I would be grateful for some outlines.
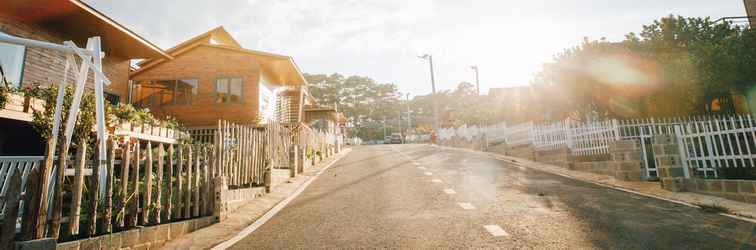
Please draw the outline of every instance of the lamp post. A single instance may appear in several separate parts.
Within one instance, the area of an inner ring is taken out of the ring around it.
[[[408,122],[407,127],[408,131],[410,129],[412,124],[411,123],[411,118],[410,105],[410,101],[409,97],[410,93],[408,93],[406,94],[407,102],[407,116]]]
[[[479,78],[479,74],[478,67],[476,66],[470,66],[470,68],[474,70],[475,76],[476,87],[477,95],[480,96]]]
[[[433,130],[436,131],[439,129],[439,124],[438,103],[436,93],[434,74],[433,61],[432,55],[426,54],[418,57],[425,60],[429,61],[430,74],[432,89],[433,111]]]

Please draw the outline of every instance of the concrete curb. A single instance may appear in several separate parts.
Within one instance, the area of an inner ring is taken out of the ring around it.
[[[701,206],[684,201],[672,199],[629,189],[619,186],[608,184],[595,181],[582,179],[577,177],[562,173],[554,172],[544,169],[529,166],[528,164],[543,164],[547,165],[549,164],[535,162],[528,160],[510,156],[506,156],[494,153],[471,150],[471,149],[456,148],[444,146],[432,145],[435,147],[442,149],[454,150],[486,155],[493,158],[513,164],[517,166],[523,167],[541,172],[560,176],[574,180],[589,183],[608,188],[620,191],[669,202],[694,208],[701,208]],[[750,218],[736,214],[722,213],[717,213],[717,214],[728,217],[756,224],[756,219]]]

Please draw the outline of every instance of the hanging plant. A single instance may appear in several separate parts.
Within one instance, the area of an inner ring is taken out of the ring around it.
[[[33,118],[32,125],[35,130],[40,134],[43,139],[49,139],[52,135],[53,118],[55,110],[58,88],[57,86],[43,87],[37,85],[30,87],[33,89],[29,89],[24,93],[28,96],[42,100],[45,102],[44,108],[41,110],[33,110]],[[69,85],[65,90],[63,109],[61,113],[61,124],[63,124],[72,100],[73,88]],[[59,134],[62,133],[64,125],[59,127]]]
[[[9,101],[10,99],[10,93],[14,92],[14,89],[11,87],[12,85],[5,86],[7,85],[3,84],[1,85],[0,86],[0,109],[4,109]]]

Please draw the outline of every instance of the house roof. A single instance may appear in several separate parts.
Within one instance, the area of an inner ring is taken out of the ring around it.
[[[23,23],[50,29],[54,32],[83,46],[88,37],[101,36],[103,49],[107,54],[131,59],[140,58],[171,58],[168,54],[157,46],[93,8],[78,0],[12,0],[3,2],[3,6],[0,10],[0,15],[8,16]]]
[[[272,80],[279,84],[288,85],[306,85],[307,82],[299,68],[294,61],[292,57],[283,55],[266,52],[247,49],[244,48],[221,26],[194,37],[167,50],[170,56],[175,57],[199,47],[207,47],[243,53],[253,56],[260,64],[262,70],[272,76]],[[139,63],[140,68],[130,74],[134,76],[146,71],[155,66],[169,61],[170,59],[161,59],[147,60]]]
[[[182,53],[184,49],[191,48],[195,45],[199,43],[214,44],[220,44],[228,46],[233,47],[241,48],[241,45],[227,32],[223,26],[219,26],[185,41],[173,47],[166,50],[166,52],[170,54],[177,53]],[[147,59],[137,63],[138,66],[142,67],[151,63],[158,60],[158,59],[153,60]]]

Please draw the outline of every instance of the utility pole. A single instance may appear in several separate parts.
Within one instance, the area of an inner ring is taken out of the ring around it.
[[[432,55],[426,54],[422,56],[419,56],[419,58],[424,59],[429,61],[430,73],[431,82],[432,86],[433,111],[433,129],[434,131],[438,131],[439,127],[438,100],[437,100],[435,84],[434,74],[433,61]]]
[[[476,88],[477,96],[477,100],[481,100],[480,96],[479,77],[479,71],[477,66],[471,66],[470,68],[474,70],[475,76]],[[481,140],[481,147],[485,150],[487,150],[487,141],[485,133],[483,133],[478,135]],[[483,120],[486,118],[484,117],[483,116],[479,122],[478,127],[479,134],[481,132],[480,131],[484,130],[484,124]]]

